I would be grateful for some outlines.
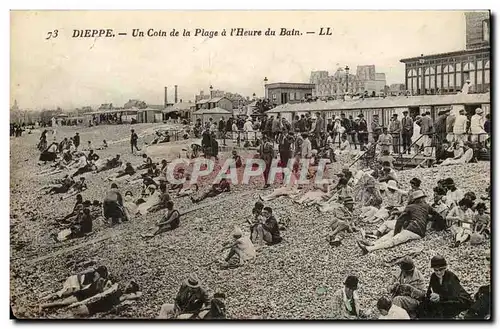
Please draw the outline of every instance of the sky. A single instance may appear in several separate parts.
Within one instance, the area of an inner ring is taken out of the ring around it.
[[[376,71],[386,74],[387,84],[404,82],[404,64],[398,61],[403,58],[465,49],[465,16],[461,11],[238,11],[11,11],[11,30],[10,55],[11,63],[10,96],[11,106],[15,99],[21,109],[57,108],[70,109],[107,103],[122,106],[128,99],[140,99],[149,104],[163,104],[165,86],[169,88],[168,98],[171,103],[174,99],[174,85],[178,85],[179,99],[192,100],[201,90],[209,94],[209,87],[248,96],[264,94],[264,76],[270,82],[309,82],[310,71],[326,70],[332,73],[338,68],[348,65],[354,74],[356,65],[376,65]],[[224,28],[229,33],[232,27],[266,31],[269,27],[278,33],[282,28],[298,30],[304,34],[298,36],[255,36],[239,37],[219,36]],[[113,29],[114,38],[72,38],[73,29]],[[154,37],[132,38],[132,29],[163,31],[169,32],[174,28],[181,32],[179,37]],[[220,32],[218,37],[193,36],[196,28]],[[325,36],[317,35],[321,27],[329,27],[333,35]],[[48,32],[58,29],[58,37],[46,40]],[[182,37],[183,29],[193,31],[190,37]],[[128,36],[118,36],[118,32],[125,32]],[[316,34],[305,34],[312,30]]]

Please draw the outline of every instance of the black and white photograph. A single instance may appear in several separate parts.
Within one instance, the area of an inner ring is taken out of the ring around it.
[[[10,10],[9,96],[10,120],[9,279],[11,319],[52,320],[130,319],[174,321],[284,320],[421,321],[428,320],[491,321],[492,215],[492,95],[491,11],[462,10]]]

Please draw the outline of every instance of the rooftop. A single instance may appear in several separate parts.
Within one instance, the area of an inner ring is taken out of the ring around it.
[[[292,112],[306,111],[327,110],[339,110],[372,109],[391,108],[417,106],[432,106],[443,105],[466,104],[471,104],[490,103],[490,93],[482,94],[467,94],[443,95],[400,96],[381,98],[370,98],[350,100],[319,101],[308,103],[285,104],[277,106],[266,113]]]
[[[478,53],[487,51],[491,51],[490,47],[482,47],[482,48],[463,50],[450,52],[434,54],[409,58],[402,59],[399,61],[403,63],[417,61],[420,59],[440,58],[453,56],[457,55],[468,54]]]

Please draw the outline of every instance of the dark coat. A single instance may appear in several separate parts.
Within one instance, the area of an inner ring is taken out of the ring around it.
[[[427,291],[426,297],[419,311],[419,318],[430,319],[449,319],[454,317],[466,310],[471,306],[472,302],[471,298],[468,292],[462,287],[458,278],[453,272],[446,270],[443,277],[442,284],[440,284],[439,279],[434,272],[431,276],[430,281]],[[436,303],[430,302],[429,298],[432,292],[436,293],[440,296],[440,300]]]

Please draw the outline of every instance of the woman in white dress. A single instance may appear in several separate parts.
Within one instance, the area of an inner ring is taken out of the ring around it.
[[[413,134],[411,140],[413,145],[413,143],[415,143],[414,148],[415,152],[418,153],[422,145],[424,140],[421,138],[421,134],[420,132],[421,128],[419,124],[420,122],[420,116],[417,116],[415,119],[413,126]]]

